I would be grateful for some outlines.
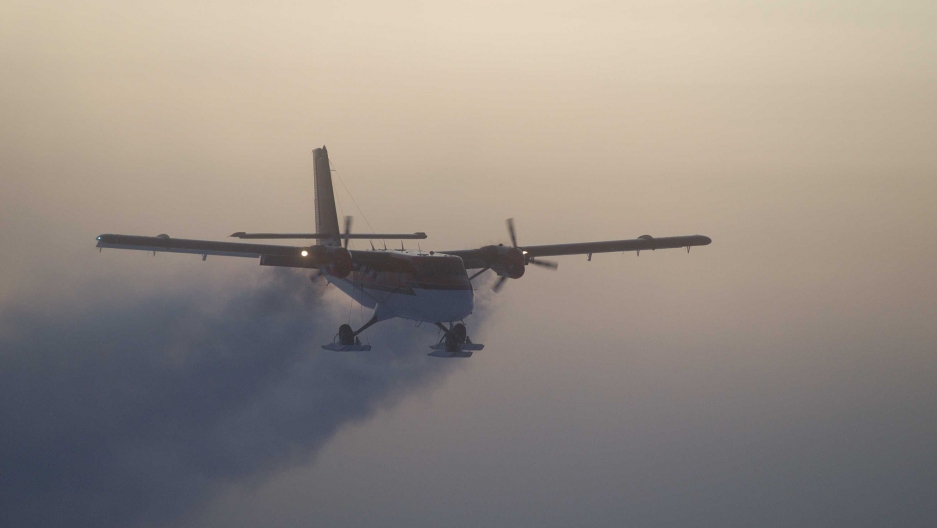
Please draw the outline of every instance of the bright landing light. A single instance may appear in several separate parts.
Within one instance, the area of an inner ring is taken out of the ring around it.
[[[308,251],[304,250],[301,253],[302,256],[304,257],[308,256]]]

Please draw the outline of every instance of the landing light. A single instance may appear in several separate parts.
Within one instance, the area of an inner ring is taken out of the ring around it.
[[[308,256],[308,251],[304,250],[302,251],[301,252],[301,256],[306,257]]]

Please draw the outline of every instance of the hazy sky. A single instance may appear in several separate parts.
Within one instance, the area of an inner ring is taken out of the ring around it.
[[[299,2],[3,2],[0,18],[0,379],[0,524],[159,526],[933,526],[937,521],[937,324],[937,6],[934,2],[834,1],[774,2]],[[558,272],[535,268],[495,296],[482,287],[468,331],[487,348],[465,362],[425,358],[436,333],[404,322],[384,322],[371,333],[372,356],[335,356],[319,349],[341,322],[368,317],[333,289],[320,290],[300,275],[260,268],[255,261],[95,250],[94,236],[103,232],[220,239],[235,231],[303,231],[313,227],[312,148],[329,147],[342,212],[380,231],[427,231],[423,248],[456,249],[507,241],[504,218],[515,217],[521,244],[694,234],[710,235],[714,244],[691,251],[561,258]]]

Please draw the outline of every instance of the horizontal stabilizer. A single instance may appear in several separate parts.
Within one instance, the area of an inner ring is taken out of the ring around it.
[[[255,233],[235,232],[230,237],[245,239],[327,239],[331,238],[350,239],[426,239],[427,235],[423,232],[419,232],[407,234],[367,234],[363,233],[343,234],[337,236],[321,233]]]

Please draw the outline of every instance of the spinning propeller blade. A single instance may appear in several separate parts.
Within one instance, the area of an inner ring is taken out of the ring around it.
[[[555,270],[558,268],[558,263],[552,261],[538,260],[531,257],[526,260],[525,264],[531,264],[548,269]],[[508,218],[506,222],[512,245],[515,249],[521,249],[518,246],[514,222],[513,218]],[[504,283],[510,278],[507,276],[500,276],[499,280],[493,285],[493,291],[498,292],[504,285]]]
[[[351,231],[351,226],[353,218],[352,216],[344,216],[345,223],[345,227],[344,231],[345,235],[349,235]],[[344,244],[344,248],[347,249],[349,244],[350,239],[345,237]]]
[[[536,260],[533,258],[529,258],[527,263],[554,270],[558,269],[558,263],[551,261],[540,260]]]
[[[517,241],[515,233],[514,222],[512,217],[507,220],[507,225],[512,244],[514,248],[517,248]]]

